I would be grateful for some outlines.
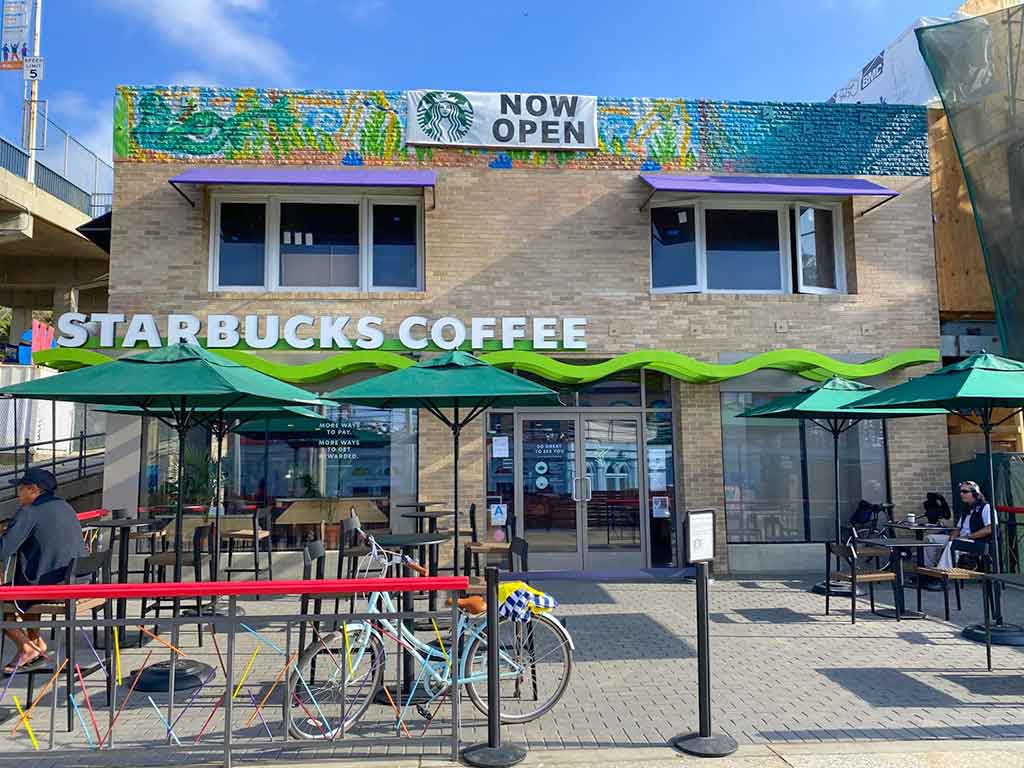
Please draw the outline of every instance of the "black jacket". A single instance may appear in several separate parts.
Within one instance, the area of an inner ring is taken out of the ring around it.
[[[73,508],[65,501],[49,493],[43,493],[30,506],[19,508],[0,539],[0,561],[5,561],[17,553],[18,559],[17,583],[28,584],[57,584],[66,580],[67,570],[72,560],[85,555],[81,525]]]

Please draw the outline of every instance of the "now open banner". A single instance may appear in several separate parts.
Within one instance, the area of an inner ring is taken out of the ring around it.
[[[406,141],[410,144],[567,150],[597,149],[597,98],[592,96],[539,93],[501,93],[420,89],[407,91]]]

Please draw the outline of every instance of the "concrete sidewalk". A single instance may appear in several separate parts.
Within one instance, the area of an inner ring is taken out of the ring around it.
[[[919,741],[800,743],[769,745],[743,745],[730,757],[717,759],[682,756],[669,747],[533,750],[521,765],[530,768],[695,768],[866,768],[957,768],[986,765],[1002,768],[1024,768],[1024,740],[978,740],[974,741]],[[459,764],[436,758],[389,758],[371,761],[342,760],[290,763],[289,768],[415,768],[454,768]]]

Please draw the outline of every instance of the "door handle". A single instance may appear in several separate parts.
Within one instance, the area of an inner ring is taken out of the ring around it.
[[[579,480],[578,476],[572,479],[572,487],[571,496],[572,500],[578,502],[579,498],[577,491],[577,484]]]
[[[592,480],[591,476],[587,475],[582,478],[586,481],[587,487],[586,497],[585,497],[584,501],[588,502],[592,500]]]

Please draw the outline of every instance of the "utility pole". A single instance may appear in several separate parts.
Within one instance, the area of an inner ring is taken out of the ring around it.
[[[28,152],[28,161],[26,178],[29,183],[34,183],[35,173],[37,134],[39,79],[32,79],[29,84],[29,105],[28,138],[27,146]],[[33,17],[32,55],[36,57],[40,55],[41,12],[42,0],[34,0]]]

